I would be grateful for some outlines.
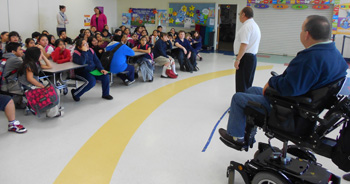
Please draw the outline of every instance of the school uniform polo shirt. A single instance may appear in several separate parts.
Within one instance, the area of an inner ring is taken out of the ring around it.
[[[253,19],[252,17],[244,22],[242,27],[241,27],[236,35],[234,43],[234,54],[238,54],[241,43],[243,43],[247,44],[247,48],[245,53],[257,54],[261,37],[261,34],[259,26],[256,23]]]

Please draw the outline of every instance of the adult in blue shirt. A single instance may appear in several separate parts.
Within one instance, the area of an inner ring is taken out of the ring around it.
[[[126,45],[122,45],[114,54],[111,63],[110,68],[110,72],[115,74],[119,74],[118,76],[122,79],[125,85],[130,85],[134,83],[135,81],[134,77],[135,69],[133,65],[131,65],[127,64],[127,56],[134,56],[135,52],[130,48]],[[113,38],[114,42],[112,42],[106,47],[106,51],[111,51],[119,44],[121,44],[122,38],[123,36],[118,35],[114,35]],[[119,73],[127,71],[126,75],[122,74]]]
[[[175,46],[179,48],[178,51],[178,58],[180,66],[180,70],[183,71],[187,71],[192,73],[193,71],[197,71],[200,69],[197,67],[196,58],[196,53],[194,53],[194,51],[190,43],[186,38],[185,40],[185,32],[183,31],[179,31],[178,36],[175,41]]]
[[[237,92],[232,98],[230,110],[231,110],[227,127],[227,131],[224,129],[220,129],[219,132],[222,137],[227,140],[238,146],[244,146],[244,141],[245,125],[246,125],[244,112],[243,111],[249,101],[254,101],[259,103],[269,110],[271,109],[268,100],[264,97],[264,93],[267,87],[271,87],[278,91],[281,96],[297,96],[302,95],[308,92],[325,86],[341,78],[346,76],[346,71],[348,67],[344,59],[340,53],[336,48],[334,43],[329,40],[331,36],[331,25],[326,17],[317,15],[312,15],[307,17],[302,26],[300,36],[300,40],[305,49],[299,52],[295,58],[290,63],[282,75],[271,77],[264,87],[265,88],[255,87],[248,88],[245,92]]]

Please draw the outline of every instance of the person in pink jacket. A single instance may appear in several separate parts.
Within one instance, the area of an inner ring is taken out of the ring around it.
[[[102,32],[102,31],[104,28],[104,27],[107,23],[107,18],[101,11],[98,7],[95,7],[94,10],[95,14],[92,16],[91,21],[91,27],[93,27],[93,26],[97,28],[97,31]]]

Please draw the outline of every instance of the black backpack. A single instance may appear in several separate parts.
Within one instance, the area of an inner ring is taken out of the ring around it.
[[[102,55],[100,60],[102,65],[105,70],[110,71],[110,65],[112,61],[114,54],[123,44],[121,43],[119,43],[113,50],[109,51],[107,51]]]
[[[345,122],[343,125],[342,129],[341,129],[339,138],[337,139],[337,143],[333,150],[332,155],[332,161],[342,170],[346,172],[349,172],[350,170],[350,145],[349,147],[350,139],[350,124],[349,122]]]

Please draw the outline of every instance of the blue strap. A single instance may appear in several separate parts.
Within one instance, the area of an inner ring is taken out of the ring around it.
[[[217,127],[223,118],[227,113],[230,109],[231,108],[228,108],[221,117],[218,121],[213,129],[209,138],[207,142],[202,151],[203,152],[205,152],[210,143],[214,133]]]

